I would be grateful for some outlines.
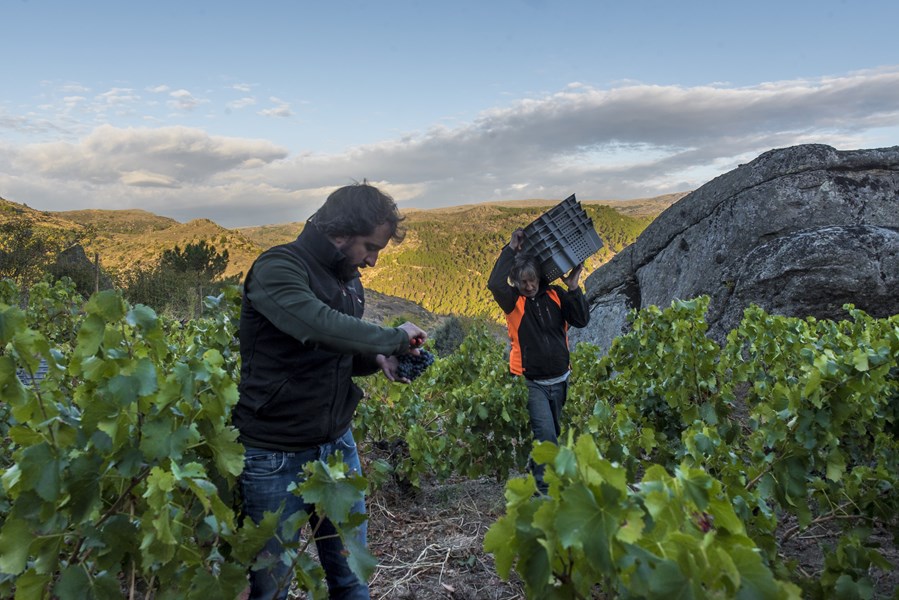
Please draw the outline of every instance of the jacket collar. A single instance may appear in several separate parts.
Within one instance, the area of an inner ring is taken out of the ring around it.
[[[310,220],[304,227],[297,238],[296,242],[307,250],[315,260],[334,273],[342,280],[347,281],[360,276],[358,269],[347,264],[347,256],[341,252],[327,236],[318,230],[314,223]]]

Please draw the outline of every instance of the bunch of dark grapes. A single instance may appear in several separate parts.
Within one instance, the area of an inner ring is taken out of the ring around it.
[[[411,381],[420,376],[434,361],[434,355],[426,350],[421,349],[418,356],[410,354],[404,354],[397,357],[398,361],[397,374],[400,378],[405,378]]]

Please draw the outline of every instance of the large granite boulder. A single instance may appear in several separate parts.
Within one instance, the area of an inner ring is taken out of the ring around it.
[[[803,145],[766,152],[753,161],[715,179],[668,207],[634,243],[588,277],[585,284],[592,317],[588,328],[571,330],[571,342],[590,341],[606,352],[614,338],[626,331],[628,310],[653,305],[666,307],[674,300],[706,295],[712,297],[707,317],[710,336],[720,342],[740,321],[744,308],[753,303],[773,314],[839,319],[848,317],[841,305],[849,302],[878,318],[899,313],[899,147],[841,152],[824,145]]]

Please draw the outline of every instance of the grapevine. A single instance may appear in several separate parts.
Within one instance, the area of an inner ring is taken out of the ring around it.
[[[706,337],[707,297],[632,312],[630,333],[617,339],[604,357],[586,343],[573,349],[571,382],[560,446],[531,443],[523,381],[509,374],[503,343],[476,326],[451,355],[425,357],[412,386],[373,376],[358,379],[366,394],[353,423],[362,445],[392,449],[386,461],[366,468],[376,484],[387,474],[418,486],[423,478],[490,477],[506,483],[506,510],[485,541],[502,576],[517,568],[532,597],[588,597],[599,588],[607,596],[638,597],[715,594],[720,597],[870,597],[873,570],[894,570],[876,536],[899,535],[899,316],[878,319],[847,305],[846,321],[788,318],[750,307],[722,346]],[[0,597],[121,598],[124,592],[162,597],[238,596],[259,544],[274,532],[274,519],[256,525],[239,521],[235,483],[242,466],[242,450],[230,421],[239,367],[236,327],[241,297],[235,288],[206,301],[208,317],[180,324],[108,291],[85,300],[65,281],[36,283],[26,299],[6,280],[0,287]],[[307,483],[323,514],[337,510],[366,487],[335,463],[310,467]],[[833,537],[818,567],[804,572],[785,552],[785,542],[824,529]],[[299,546],[292,549],[297,581],[314,596],[323,590],[320,573]],[[533,499],[533,478],[519,477],[529,456],[546,464],[550,496]],[[374,560],[357,547],[356,567],[369,574]]]
[[[236,289],[206,300],[212,318],[182,324],[159,317],[145,305],[129,306],[116,291],[99,292],[85,302],[65,283],[33,289],[26,310],[6,302],[18,298],[9,288],[0,286],[0,423],[4,452],[0,467],[0,598],[119,598],[138,594],[163,598],[217,597],[237,597],[246,586],[246,575],[264,541],[275,534],[276,520],[241,523],[236,508],[236,478],[243,469],[243,449],[230,422],[230,409],[237,400],[235,334],[239,295]],[[314,495],[317,512],[331,517],[339,532],[356,525],[338,517],[345,503],[362,497],[365,481],[347,478],[341,465],[321,464],[298,489]],[[296,562],[296,576],[306,590],[324,589],[319,573],[305,561]],[[366,578],[372,562],[363,548],[353,548],[351,561]]]

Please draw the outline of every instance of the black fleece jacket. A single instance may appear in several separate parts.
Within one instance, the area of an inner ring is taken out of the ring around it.
[[[374,373],[377,369],[374,359],[377,354],[399,354],[409,349],[408,336],[402,329],[378,326],[361,320],[364,309],[364,292],[356,269],[346,269],[344,255],[310,222],[294,242],[272,248],[258,257],[246,277],[239,331],[242,364],[238,403],[233,412],[233,422],[240,432],[240,441],[247,445],[286,451],[299,450],[332,441],[342,435],[350,425],[362,393],[352,380],[352,376]]]
[[[590,315],[588,306],[580,287],[567,291],[558,286],[541,283],[537,293],[532,299],[522,296],[516,287],[508,282],[509,273],[514,260],[514,252],[507,244],[501,252],[488,279],[488,288],[505,314],[511,346],[510,353],[510,372],[532,380],[551,379],[562,375],[570,369],[570,357],[567,334],[568,326],[583,327],[589,323]]]

